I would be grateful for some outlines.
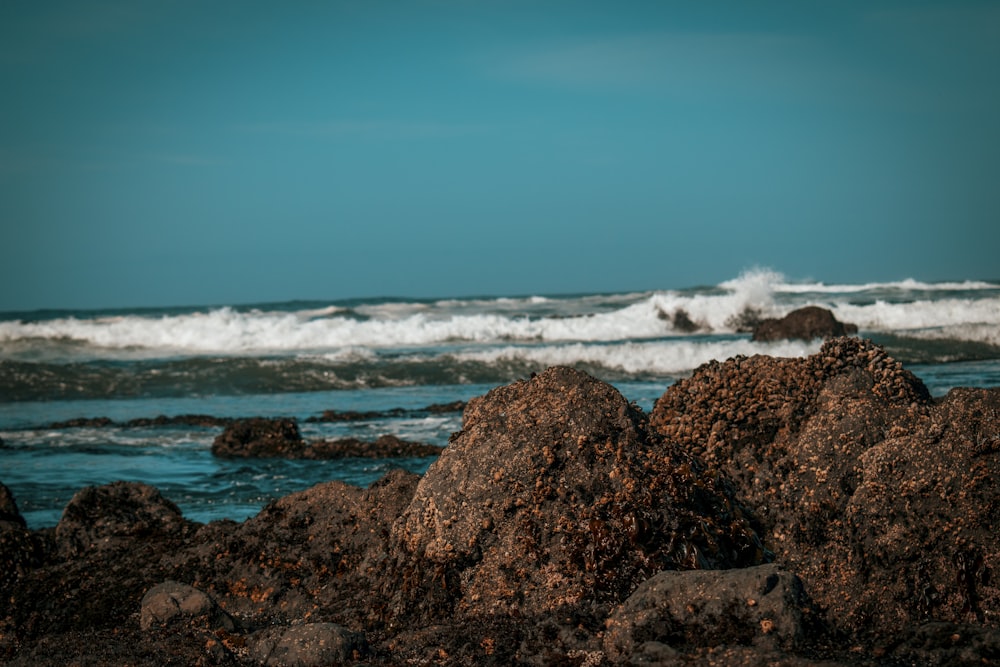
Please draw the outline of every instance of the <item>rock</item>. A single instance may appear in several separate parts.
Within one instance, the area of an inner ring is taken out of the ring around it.
[[[468,402],[462,427],[423,477],[397,470],[365,489],[333,481],[275,500],[250,520],[192,524],[151,486],[119,483],[78,492],[56,528],[28,532],[7,489],[0,491],[0,664],[412,664],[553,664],[768,665],[989,664],[1000,658],[1000,592],[994,575],[1000,556],[1000,388],[956,390],[934,402],[921,382],[869,341],[836,337],[807,359],[741,358],[707,364],[664,392],[649,418],[607,384],[572,369],[555,368]],[[296,440],[278,427],[278,441]]]
[[[463,426],[420,481],[411,504],[392,528],[393,571],[398,579],[388,592],[403,613],[448,614],[453,605],[461,613],[506,613],[528,616],[587,601],[620,602],[643,580],[659,570],[748,566],[766,559],[751,517],[742,507],[723,476],[707,472],[701,463],[648,430],[645,415],[612,387],[572,368],[554,367],[531,379],[496,389],[467,404]]]
[[[232,617],[219,607],[213,599],[205,593],[191,586],[173,581],[167,581],[149,590],[142,598],[140,612],[140,627],[145,631],[156,625],[166,626],[176,622],[201,624],[212,630],[220,629],[232,632],[237,627]]]
[[[256,458],[271,457],[300,458],[305,446],[295,421],[287,418],[274,419],[258,418],[237,420],[228,425],[222,433],[214,439],[211,451],[213,455],[222,458]]]
[[[324,422],[367,421],[392,418],[424,416],[430,414],[443,414],[453,412],[461,412],[465,406],[465,401],[457,400],[452,402],[440,404],[431,404],[419,409],[406,409],[399,407],[384,410],[368,411],[349,411],[326,410],[319,416],[307,417],[306,422]]]
[[[337,622],[382,615],[378,597],[371,594],[371,583],[364,575],[387,555],[389,527],[411,500],[419,476],[396,469],[365,489],[335,481],[318,485],[273,501],[254,517],[241,524],[222,522],[205,525],[192,539],[192,547],[164,558],[164,566],[173,578],[190,581],[219,601],[229,612],[259,624],[287,624],[321,613],[322,609],[337,609]]]
[[[650,420],[663,435],[696,453],[736,482],[738,492],[763,523],[763,539],[779,564],[801,576],[810,594],[840,631],[863,642],[886,642],[904,628],[925,621],[997,623],[1000,595],[991,576],[1000,559],[1000,540],[995,529],[1000,512],[1000,389],[955,391],[935,405],[923,384],[871,342],[841,337],[825,342],[818,354],[803,359],[737,358],[700,367],[691,377],[669,388],[657,403]]]
[[[430,404],[424,408],[428,413],[435,414],[442,414],[454,412],[462,412],[466,406],[466,402],[461,400],[457,400],[451,402]]]
[[[19,512],[14,496],[4,484],[0,483],[0,593],[10,583],[37,565],[40,559],[38,546],[27,529],[25,521]]]
[[[115,423],[109,418],[105,417],[85,418],[81,417],[59,422],[54,422],[47,425],[46,428],[53,429],[79,428],[92,427],[97,428],[110,426]]]
[[[604,638],[604,649],[611,660],[622,661],[649,651],[648,641],[675,649],[729,645],[752,645],[790,649],[802,645],[816,620],[816,613],[798,577],[773,564],[722,571],[661,572],[642,583],[628,599],[610,614]]]
[[[929,622],[905,629],[895,640],[891,655],[901,664],[928,664],[971,667],[987,664],[1000,664],[1000,632],[995,628],[986,628],[974,625],[942,622]]]
[[[330,441],[321,441],[308,443],[300,458],[313,459],[334,459],[351,457],[368,458],[393,458],[438,456],[443,448],[432,445],[401,440],[396,436],[389,434],[380,437],[374,442],[363,441],[353,438],[347,438]]]
[[[288,627],[274,627],[259,631],[247,638],[247,649],[249,656],[256,664],[277,667],[318,667],[335,664],[342,664],[349,660],[358,659],[368,648],[362,634],[352,632],[342,626],[331,623],[307,623]]]
[[[162,496],[154,487],[138,483],[117,482],[104,486],[86,488],[75,494],[66,507],[54,531],[58,551],[63,558],[76,557],[88,551],[116,547],[129,538],[157,538],[180,533],[189,526],[176,505]]]
[[[13,528],[26,528],[26,523],[19,511],[14,497],[7,486],[0,482],[0,531]]]
[[[404,441],[393,435],[384,435],[373,442],[362,441],[355,438],[345,438],[332,441],[319,441],[308,443],[302,439],[295,421],[291,419],[273,419],[253,418],[233,422],[213,441],[212,454],[222,458],[275,458],[324,460],[351,457],[372,458],[424,457],[438,455],[442,448],[427,444]]]
[[[127,421],[124,425],[130,428],[143,428],[180,425],[202,427],[208,427],[227,426],[232,423],[234,419],[200,414],[183,414],[172,416],[159,415],[153,418],[138,418]]]
[[[792,311],[780,319],[767,318],[760,321],[753,328],[752,340],[766,342],[793,339],[812,340],[818,338],[829,338],[855,334],[858,328],[854,325],[842,323],[836,319],[831,311],[817,306],[809,306]]]

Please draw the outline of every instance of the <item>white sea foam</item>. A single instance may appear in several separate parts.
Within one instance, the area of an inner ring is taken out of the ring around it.
[[[1000,327],[1000,297],[995,298],[922,300],[905,303],[892,303],[877,301],[872,304],[858,305],[846,303],[833,306],[832,310],[838,319],[857,324],[861,330],[889,333],[902,333],[925,329],[947,327],[958,332],[957,340],[983,340],[983,334],[995,333]],[[963,330],[968,331],[972,338],[966,338],[960,334]]]
[[[825,284],[821,282],[813,283],[780,283],[774,285],[774,292],[795,293],[859,293],[869,291],[886,291],[917,292],[992,290],[1000,289],[1000,284],[981,281],[943,282],[928,283],[911,279],[906,279],[901,281],[889,282],[879,282],[860,284]]]
[[[799,341],[772,343],[755,343],[745,338],[721,341],[703,341],[675,340],[648,342],[636,342],[608,345],[578,343],[546,346],[509,346],[457,353],[451,356],[460,361],[476,361],[484,363],[511,362],[525,362],[544,366],[588,363],[631,374],[670,375],[685,373],[711,360],[723,360],[740,355],[764,354],[781,357],[802,357],[819,351],[819,342],[808,343]]]
[[[995,328],[1000,328],[1000,287],[983,282],[951,283],[953,292],[930,298],[925,291],[909,299],[883,294],[888,284],[915,291],[925,289],[928,284],[906,281],[855,286],[790,285],[781,274],[759,269],[709,289],[550,298],[537,297],[359,304],[350,311],[335,305],[289,312],[285,310],[239,310],[227,307],[198,312],[157,316],[134,314],[94,317],[71,317],[30,322],[0,321],[0,355],[31,360],[32,348],[60,346],[70,355],[84,355],[79,346],[137,356],[163,355],[305,353],[357,356],[371,349],[447,346],[470,342],[497,345],[520,342],[579,343],[639,341],[688,336],[688,323],[694,323],[697,334],[732,334],[743,316],[778,317],[805,303],[818,303],[806,293],[824,293],[818,304],[830,308],[840,321],[856,323],[863,331],[889,333],[947,330],[947,336],[996,344]]]

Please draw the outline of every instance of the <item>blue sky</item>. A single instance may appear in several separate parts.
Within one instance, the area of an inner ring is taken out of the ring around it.
[[[902,279],[1000,279],[1000,4],[964,2],[531,2],[478,0],[315,2],[10,1],[0,10],[0,310],[236,303],[390,295],[442,296],[644,290],[718,283],[756,265],[827,282]]]

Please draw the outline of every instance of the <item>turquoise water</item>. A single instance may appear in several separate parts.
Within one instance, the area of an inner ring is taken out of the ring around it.
[[[386,434],[443,447],[461,424],[460,413],[420,414],[421,407],[468,399],[554,364],[573,365],[615,385],[624,395],[648,411],[667,387],[706,361],[740,355],[802,356],[818,351],[820,342],[754,343],[744,328],[749,319],[782,315],[807,303],[828,307],[841,321],[852,322],[922,379],[936,397],[957,386],[1000,387],[1000,283],[985,282],[924,284],[911,281],[854,285],[792,284],[773,273],[759,272],[716,286],[622,294],[454,299],[287,303],[246,306],[0,314],[0,480],[12,490],[22,513],[33,528],[55,525],[71,495],[85,486],[123,480],[152,483],[194,520],[246,519],[272,499],[332,479],[365,486],[396,466],[421,474],[432,459],[309,461],[229,461],[212,458],[209,447],[222,427],[163,426],[127,427],[125,421],[167,415],[204,414],[219,417],[284,416],[297,418],[306,440],[352,436],[369,441]],[[384,411],[400,408],[410,413],[400,416],[339,423],[307,423],[325,410]],[[53,423],[80,418],[108,417],[115,423],[104,427],[52,428]]]

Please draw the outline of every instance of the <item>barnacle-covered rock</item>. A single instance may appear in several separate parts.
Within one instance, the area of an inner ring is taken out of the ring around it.
[[[645,414],[609,385],[571,368],[554,367],[529,380],[496,389],[468,404],[462,428],[421,480],[411,504],[393,527],[392,540],[399,550],[396,566],[403,576],[401,607],[454,604],[459,612],[539,613],[586,600],[620,601],[650,574],[667,569],[724,568],[763,563],[766,555],[750,517],[724,477],[649,430]]]
[[[709,363],[667,390],[650,415],[654,427],[672,441],[701,454],[709,464],[731,477],[764,526],[763,537],[779,563],[801,576],[809,592],[837,626],[859,637],[888,638],[909,624],[928,620],[1000,624],[1000,602],[990,574],[1000,563],[1000,541],[995,530],[1000,512],[1000,390],[955,390],[939,403],[932,401],[924,385],[876,345],[866,340],[839,338],[826,342],[817,354],[799,360],[759,356]]]

